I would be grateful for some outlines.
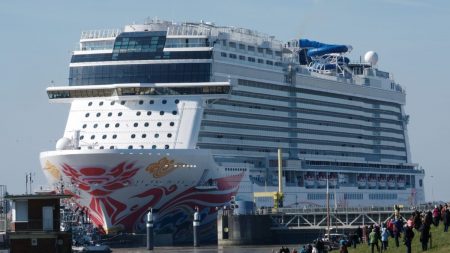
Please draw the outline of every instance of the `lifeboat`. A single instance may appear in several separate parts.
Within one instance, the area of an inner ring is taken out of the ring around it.
[[[366,188],[367,184],[367,178],[365,174],[359,174],[357,178],[358,189],[359,188]]]
[[[372,174],[370,176],[369,174],[368,180],[368,184],[369,188],[371,188],[372,189],[377,187],[377,179],[376,175]]]
[[[378,184],[380,189],[385,189],[387,185],[386,177],[384,175],[380,175],[378,178]]]
[[[391,175],[389,177],[388,175],[387,181],[387,185],[389,189],[395,189],[396,187],[396,183],[395,176]]]

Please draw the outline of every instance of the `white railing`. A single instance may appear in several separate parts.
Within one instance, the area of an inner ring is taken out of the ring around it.
[[[82,31],[81,35],[81,39],[89,39],[108,38],[116,37],[120,34],[121,30],[119,29],[107,29],[105,30],[98,30]]]

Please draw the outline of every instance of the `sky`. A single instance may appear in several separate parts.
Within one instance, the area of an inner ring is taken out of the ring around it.
[[[413,162],[418,163],[426,171],[425,184],[427,201],[440,200],[450,201],[450,84],[449,80],[450,38],[450,1],[382,0],[349,0],[335,1],[305,0],[256,0],[196,1],[177,0],[165,1],[106,0],[48,1],[0,0],[0,114],[2,118],[0,125],[0,155],[2,162],[0,169],[0,184],[7,185],[9,193],[25,193],[25,174],[29,172],[34,176],[34,187],[46,184],[39,162],[39,152],[54,149],[56,141],[63,135],[69,107],[63,104],[49,104],[45,89],[52,85],[68,85],[68,67],[72,50],[76,48],[82,30],[121,28],[126,24],[141,23],[148,17],[177,21],[211,21],[221,25],[249,28],[272,35],[283,41],[306,38],[328,43],[352,45],[351,58],[356,60],[370,50],[376,51],[379,56],[378,68],[393,73],[396,81],[406,89],[407,95],[406,113],[410,115],[408,130]]]

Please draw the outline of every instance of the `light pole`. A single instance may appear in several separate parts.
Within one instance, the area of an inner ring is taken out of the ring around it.
[[[434,191],[434,186],[433,182],[434,180],[434,176],[432,175],[430,175],[431,181],[431,186],[432,194],[432,198],[433,204],[435,202]]]

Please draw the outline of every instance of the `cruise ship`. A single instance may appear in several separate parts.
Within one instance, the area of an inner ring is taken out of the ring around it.
[[[203,233],[210,236],[215,221],[217,209],[229,205],[231,200],[255,201],[258,207],[274,205],[272,197],[254,198],[254,192],[274,192],[278,186],[278,149],[282,154],[283,207],[299,207],[324,206],[328,188],[332,203],[339,207],[414,205],[424,202],[424,172],[411,158],[407,128],[409,117],[405,112],[405,91],[393,78],[393,74],[379,69],[377,52],[368,51],[363,60],[353,61],[348,58],[351,45],[329,44],[298,38],[284,43],[271,36],[248,29],[217,25],[209,22],[192,22],[178,23],[152,19],[139,24],[128,25],[122,30],[82,31],[79,47],[71,55],[68,85],[46,88],[50,103],[69,103],[70,109],[65,130],[54,150],[40,153],[42,169],[50,184],[71,195],[78,206],[87,212],[91,220],[106,233],[121,231],[142,231],[145,227],[144,215],[150,207],[157,211],[155,232],[167,235],[175,242],[190,240],[193,210],[198,206],[202,219]]]

